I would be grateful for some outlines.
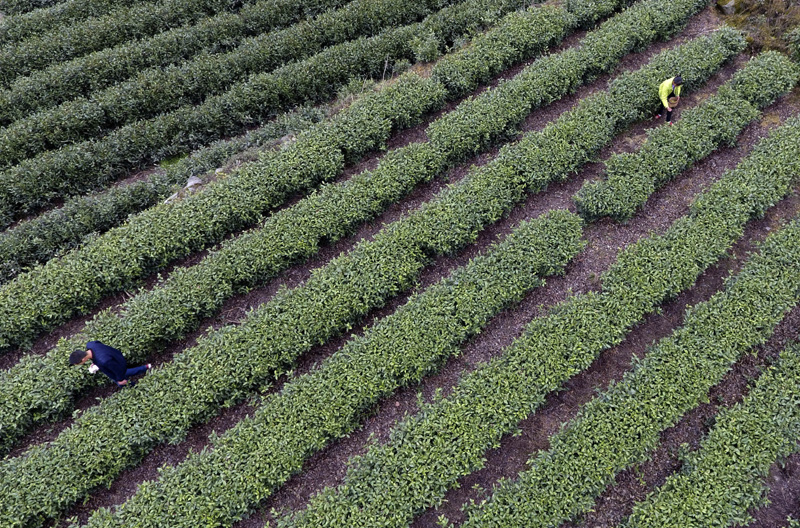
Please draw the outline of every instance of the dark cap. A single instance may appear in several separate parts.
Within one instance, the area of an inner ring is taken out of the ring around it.
[[[683,80],[681,76],[679,75],[674,77],[673,82],[676,86],[681,85],[682,85]]]

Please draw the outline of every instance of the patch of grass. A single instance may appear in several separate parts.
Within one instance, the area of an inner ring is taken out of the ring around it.
[[[781,124],[781,120],[780,115],[776,112],[767,112],[762,118],[759,125],[763,128],[771,128],[777,126]]]
[[[157,164],[162,168],[166,169],[175,165],[190,154],[186,154],[182,154],[163,159]]]
[[[751,48],[751,52],[755,53],[766,50],[776,50],[784,52],[790,52],[786,36],[800,25],[800,4],[795,0],[735,0],[736,8],[735,14],[723,17],[729,24],[746,32]]]

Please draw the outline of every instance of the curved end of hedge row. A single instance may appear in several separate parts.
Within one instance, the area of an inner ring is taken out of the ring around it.
[[[637,0],[566,0],[565,5],[566,10],[572,14],[578,27],[587,28],[591,27],[602,18],[611,14],[616,10],[627,7],[633,4]]]
[[[722,145],[732,146],[743,129],[759,115],[759,111],[793,88],[800,78],[800,67],[779,52],[769,51],[754,57],[727,82],[719,88],[718,93],[698,106],[684,111],[679,122],[673,127],[660,127],[649,130],[647,142],[635,153],[614,154],[606,163],[606,180],[587,183],[572,197],[580,214],[589,221],[608,216],[618,221],[627,221],[642,207],[655,190]]]
[[[784,37],[790,50],[791,55],[794,60],[800,62],[800,26],[787,33]]]

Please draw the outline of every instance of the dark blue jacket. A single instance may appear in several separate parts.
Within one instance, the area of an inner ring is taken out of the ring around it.
[[[127,369],[127,362],[119,350],[104,344],[99,341],[91,341],[87,343],[86,348],[92,351],[92,362],[97,365],[100,371],[116,382],[122,381],[125,377]]]

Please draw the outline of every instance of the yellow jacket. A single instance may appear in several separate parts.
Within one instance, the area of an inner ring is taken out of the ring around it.
[[[667,79],[660,84],[659,89],[659,96],[665,108],[669,107],[668,98],[674,93],[675,96],[680,96],[681,86],[677,86],[673,89],[672,82],[673,84],[674,77]]]

